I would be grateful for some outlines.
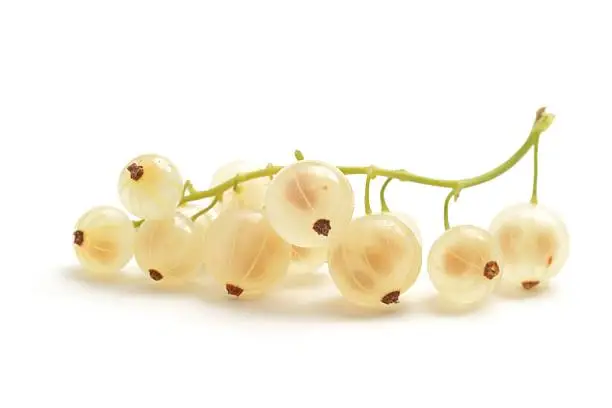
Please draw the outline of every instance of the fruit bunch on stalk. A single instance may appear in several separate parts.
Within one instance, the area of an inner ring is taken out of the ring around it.
[[[561,218],[537,202],[539,138],[553,122],[555,116],[540,108],[527,139],[507,161],[482,175],[467,179],[443,180],[420,176],[404,170],[388,170],[376,166],[341,167],[315,160],[305,160],[301,152],[295,151],[296,162],[285,166],[268,165],[260,168],[243,162],[233,162],[218,170],[209,189],[198,192],[191,182],[183,179],[175,164],[163,156],[148,154],[131,159],[121,171],[118,183],[118,193],[125,210],[108,206],[94,207],[80,217],[73,232],[73,245],[80,264],[91,273],[110,274],[119,273],[132,258],[146,275],[159,284],[192,282],[201,274],[210,274],[230,296],[262,295],[274,289],[288,273],[314,271],[327,263],[329,273],[340,294],[356,305],[385,307],[395,304],[416,282],[424,263],[433,286],[443,298],[460,305],[484,301],[503,280],[527,290],[546,283],[561,271],[569,252],[569,235]],[[509,170],[532,150],[534,167],[531,200],[502,209],[487,229],[472,225],[450,226],[448,213],[451,200],[457,200],[461,191],[494,179]],[[443,206],[444,231],[433,243],[425,261],[419,229],[415,220],[405,212],[390,211],[385,199],[386,188],[392,180],[435,186],[449,190]],[[365,175],[365,216],[355,217],[355,195],[348,176]],[[373,213],[370,204],[370,181],[376,177],[386,178],[380,191],[381,212]],[[210,204],[191,215],[186,210],[187,204],[207,199]]]

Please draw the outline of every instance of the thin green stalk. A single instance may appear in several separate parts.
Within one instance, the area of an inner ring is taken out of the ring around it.
[[[227,190],[234,187],[235,185],[254,179],[273,176],[281,170],[284,166],[267,166],[266,168],[247,173],[239,174],[232,178],[210,189],[196,192],[186,196],[181,200],[180,204],[200,200],[206,198],[215,197],[223,194]]]
[[[403,170],[391,170],[370,166],[339,166],[338,168],[344,175],[367,175],[366,186],[366,211],[371,211],[369,204],[369,180],[378,176],[421,184],[452,189],[445,203],[445,226],[448,226],[448,204],[453,196],[457,197],[460,190],[486,183],[504,174],[517,164],[529,151],[533,146],[537,154],[537,146],[540,136],[552,123],[555,117],[553,114],[546,113],[544,107],[537,111],[536,118],[530,133],[523,145],[512,155],[508,159],[498,166],[478,176],[464,179],[438,179],[422,176]],[[182,199],[179,205],[206,198],[221,196],[227,189],[237,187],[241,183],[261,177],[272,177],[281,170],[283,166],[268,165],[266,168],[238,175],[208,190],[191,192]],[[537,187],[537,165],[534,169],[534,192]],[[294,153],[297,160],[301,160],[303,156],[299,150]],[[533,163],[537,164],[537,155]],[[387,208],[385,203],[383,208]]]
[[[184,197],[187,193],[192,194],[196,192],[197,191],[190,180],[186,180],[184,184],[182,196]]]
[[[219,200],[219,196],[216,196],[211,202],[208,206],[192,215],[191,217],[192,221],[196,221],[199,217],[205,214],[209,211],[216,205]]]
[[[371,173],[369,171],[366,176],[365,188],[364,201],[365,213],[368,215],[372,213],[370,202],[370,185],[372,177]]]
[[[451,190],[447,196],[444,203],[444,226],[445,230],[446,230],[450,229],[449,216],[449,208],[450,200],[458,193],[454,190]]]
[[[385,195],[386,189],[388,185],[393,179],[394,178],[387,178],[387,179],[383,184],[380,191],[380,196],[381,208],[382,212],[390,212],[389,208],[386,202]]]
[[[538,202],[537,196],[538,180],[538,154],[539,140],[539,136],[537,136],[533,146],[533,156],[534,160],[533,165],[533,181],[531,201],[532,204],[537,204]]]

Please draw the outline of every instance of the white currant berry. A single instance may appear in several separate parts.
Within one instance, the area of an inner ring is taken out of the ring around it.
[[[430,250],[428,261],[428,271],[432,283],[442,297],[454,303],[463,304],[476,303],[485,300],[495,288],[499,281],[502,267],[499,250],[495,242],[489,232],[479,227],[468,225],[464,225],[451,228],[443,233],[433,244]]]
[[[91,209],[81,216],[77,222],[73,234],[73,246],[80,264],[87,270],[94,273],[110,273],[119,271],[127,264],[133,255],[134,236],[135,232],[132,222],[124,211],[110,206],[99,206]]]
[[[174,282],[183,282],[192,279],[202,263],[203,237],[202,232],[191,219],[176,211],[173,217],[158,220],[148,219],[138,228],[135,243],[135,259],[141,269],[155,281]]]
[[[261,177],[239,183],[237,189],[231,188],[227,189],[222,195],[222,199],[215,207],[215,211],[219,213],[228,209],[237,208],[261,210],[263,207],[266,193],[270,180],[268,177]],[[228,181],[238,175],[262,169],[255,163],[244,161],[235,161],[226,164],[218,169],[213,175],[211,185],[213,187]]]
[[[332,279],[343,296],[353,303],[369,306],[397,303],[399,296],[409,289],[417,280],[422,264],[422,248],[415,234],[394,216],[387,214],[365,215],[353,220],[341,234],[334,235],[330,240],[329,255],[329,268]]]
[[[312,247],[326,245],[329,234],[339,233],[347,227],[352,218],[354,210],[354,194],[350,183],[346,176],[336,167],[322,162],[303,160],[288,166],[281,170],[272,181],[268,189],[265,204],[265,211],[273,227],[282,238],[293,245],[304,247]]]
[[[207,269],[217,281],[225,286],[228,293],[235,296],[243,294],[261,294],[270,290],[286,275],[291,258],[291,245],[282,240],[271,226],[268,220],[261,211],[249,209],[232,209],[223,212],[213,221],[208,230],[205,240],[204,262]]]
[[[526,289],[530,289],[540,284],[545,283],[558,274],[564,265],[569,255],[569,234],[563,221],[557,214],[541,205],[536,205],[529,203],[523,203],[510,206],[501,211],[493,220],[490,227],[490,231],[501,250],[504,266],[503,280],[512,284],[519,285]]]
[[[132,160],[125,166],[120,175],[118,185],[118,190],[121,202],[129,212],[138,217],[146,219],[159,219],[170,218],[174,215],[177,206],[182,198],[183,186],[183,180],[176,166],[166,158],[157,155],[147,154],[138,157]]]
[[[315,247],[300,247],[293,245],[291,247],[291,262],[288,270],[292,273],[301,273],[314,272],[324,264],[327,262],[328,252],[327,246]]]

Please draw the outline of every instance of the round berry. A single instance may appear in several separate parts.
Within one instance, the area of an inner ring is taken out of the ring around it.
[[[80,264],[88,271],[96,273],[110,273],[119,271],[127,264],[133,255],[134,236],[135,232],[131,221],[125,212],[114,207],[108,206],[99,206],[91,209],[81,216],[77,222],[73,234],[73,246]]]
[[[175,165],[166,158],[156,155],[149,154],[140,156],[132,160],[125,166],[120,175],[118,185],[118,190],[121,202],[129,212],[138,217],[146,219],[158,219],[171,218],[176,210],[177,206],[182,198],[183,188],[183,180]]]
[[[230,188],[223,193],[221,201],[216,204],[215,211],[219,213],[228,209],[236,208],[261,210],[263,207],[266,193],[270,180],[268,177],[260,177],[243,182],[238,185],[236,189]],[[233,161],[219,168],[215,173],[212,178],[211,186],[213,187],[228,181],[237,175],[259,170],[263,167],[256,164],[245,161]]]
[[[343,296],[353,303],[369,306],[377,306],[397,303],[399,296],[409,289],[416,281],[422,267],[422,248],[415,234],[392,215],[387,214],[365,215],[353,220],[341,234],[336,235],[330,240],[329,255],[329,268],[332,279]]]
[[[265,203],[265,210],[271,224],[281,237],[292,245],[303,247],[325,246],[331,234],[339,233],[347,227],[352,218],[354,210],[354,194],[350,183],[346,176],[333,166],[322,162],[303,160],[288,166],[281,170],[272,181],[267,191]]]
[[[569,252],[569,235],[563,220],[553,211],[542,206],[529,203],[522,203],[510,206],[501,211],[493,220],[490,227],[490,231],[501,250],[504,266],[504,273],[503,280],[514,285],[520,285],[527,290],[547,282],[559,273],[568,258]]]
[[[135,258],[140,268],[154,281],[175,282],[182,282],[192,279],[202,263],[202,257],[203,239],[202,230],[195,225],[193,221],[177,211],[173,217],[159,220],[148,219],[140,226],[136,235],[135,248]]]
[[[291,246],[280,238],[261,211],[249,209],[232,209],[223,212],[212,222],[205,237],[204,248],[204,262],[207,269],[218,282],[225,286],[228,293],[235,296],[240,296],[245,292],[251,294],[261,294],[270,290],[286,275],[291,258]]]
[[[448,230],[435,241],[430,250],[428,261],[428,270],[431,281],[441,296],[453,303],[464,304],[476,303],[484,300],[495,288],[501,277],[501,264],[499,250],[492,237],[486,230],[475,226],[464,225],[454,227]]]

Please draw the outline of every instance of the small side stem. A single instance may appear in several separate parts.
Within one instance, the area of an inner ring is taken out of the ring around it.
[[[142,219],[140,220],[132,221],[134,228],[137,228],[146,220]]]
[[[387,179],[383,184],[380,191],[380,196],[381,208],[382,212],[390,212],[389,208],[387,205],[385,198],[385,192],[388,185],[393,179],[394,178],[387,178]]]
[[[444,203],[444,226],[445,230],[446,230],[450,229],[449,216],[449,208],[450,200],[456,195],[456,191],[455,190],[451,190],[447,196]]]
[[[197,212],[191,217],[192,221],[196,221],[199,217],[205,214],[209,211],[216,205],[219,200],[219,196],[216,196],[207,207]]]
[[[533,155],[534,159],[533,166],[533,181],[531,201],[532,204],[537,204],[538,202],[537,194],[538,184],[538,156],[539,138],[539,134],[535,139],[533,146]]]
[[[184,184],[182,197],[183,195],[183,198],[186,194],[187,193],[192,194],[197,191],[193,186],[192,182],[190,180],[186,180]]]
[[[369,171],[366,176],[365,188],[364,201],[365,213],[369,216],[372,212],[370,202],[370,185],[372,177],[372,173],[373,172]]]

